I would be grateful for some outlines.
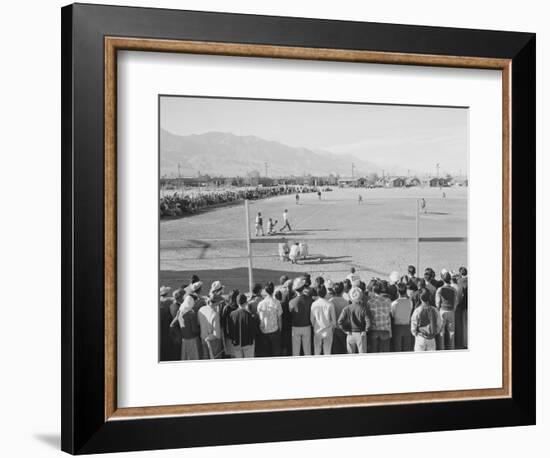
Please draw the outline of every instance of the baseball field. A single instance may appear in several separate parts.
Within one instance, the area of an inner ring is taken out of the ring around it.
[[[424,199],[427,205],[419,213],[419,271],[430,265],[437,273],[443,268],[456,271],[460,266],[467,266],[467,188],[415,188],[339,189],[334,187],[331,192],[323,192],[320,200],[315,193],[300,194],[300,200],[297,206],[294,194],[249,202],[249,214],[254,282],[275,281],[283,274],[293,277],[305,272],[336,280],[344,279],[351,266],[355,267],[363,279],[367,280],[374,276],[386,278],[393,269],[404,273],[408,265],[416,263],[416,211],[418,199]],[[208,209],[191,216],[160,221],[160,284],[175,287],[187,282],[192,274],[196,274],[208,285],[215,280],[220,280],[229,288],[238,288],[242,291],[248,291],[248,269],[245,205],[241,203]],[[278,244],[284,239],[290,244],[295,242],[308,244],[309,257],[294,264],[279,259]],[[265,235],[256,237],[254,222],[258,211],[262,213]],[[287,209],[292,230],[281,231],[283,209]],[[277,220],[275,235],[267,235],[268,217]]]

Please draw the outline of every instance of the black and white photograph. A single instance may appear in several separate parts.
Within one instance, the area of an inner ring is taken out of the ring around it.
[[[362,353],[468,350],[468,219],[469,107],[238,98],[162,94],[158,96],[159,212],[159,361],[343,355]]]

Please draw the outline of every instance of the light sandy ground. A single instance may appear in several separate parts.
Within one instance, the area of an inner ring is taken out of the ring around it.
[[[467,237],[467,188],[410,188],[406,189],[339,189],[323,193],[321,201],[315,194],[301,194],[300,205],[296,205],[294,195],[284,196],[251,202],[250,207],[251,229],[257,212],[262,211],[265,230],[269,216],[278,220],[277,228],[282,227],[282,211],[288,207],[293,232],[283,234],[289,242],[307,242],[311,258],[296,265],[279,261],[277,254],[277,242],[282,235],[259,237],[261,243],[253,243],[253,267],[293,274],[308,271],[313,275],[321,274],[331,279],[342,279],[351,266],[355,266],[365,279],[371,276],[386,276],[392,270],[405,271],[408,264],[415,264],[415,237],[416,225],[415,211],[417,198],[425,197],[428,211],[420,214],[420,237]],[[160,225],[161,271],[180,271],[183,278],[193,271],[204,274],[211,269],[235,269],[247,266],[244,203],[207,211],[200,214],[173,220],[163,220]],[[421,242],[420,247],[420,269],[431,265],[437,272],[443,267],[456,270],[461,265],[467,266],[467,242]],[[363,196],[363,205],[358,204],[359,193]]]

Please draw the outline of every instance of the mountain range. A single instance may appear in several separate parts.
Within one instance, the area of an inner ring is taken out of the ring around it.
[[[375,163],[363,160],[348,154],[336,154],[324,151],[290,146],[274,141],[266,140],[256,136],[242,136],[221,132],[211,132],[182,136],[160,129],[160,172],[162,176],[194,176],[200,173],[215,176],[244,176],[248,173],[256,171],[265,176],[265,163],[268,167],[268,176],[272,177],[331,174],[345,176],[350,176],[353,162],[355,176],[364,176],[370,173],[380,173],[383,169]]]

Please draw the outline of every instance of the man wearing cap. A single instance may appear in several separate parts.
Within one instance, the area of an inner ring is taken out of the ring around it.
[[[337,321],[338,327],[347,334],[346,341],[347,353],[367,353],[367,333],[371,322],[368,309],[363,306],[363,293],[359,287],[352,287],[349,291],[349,295],[351,303],[344,308]]]
[[[303,277],[297,277],[293,283],[293,289],[297,295],[289,302],[289,310],[291,315],[292,327],[291,333],[292,337],[292,352],[293,356],[299,356],[301,348],[304,355],[311,355],[311,328],[310,319],[312,300],[311,296],[304,293],[306,285],[306,279]]]
[[[323,283],[316,287],[317,300],[312,305],[310,315],[311,323],[313,327],[314,337],[314,355],[320,355],[322,350],[323,355],[330,355],[331,353],[333,338],[333,330],[336,325],[336,319],[334,305],[326,299],[327,290]]]
[[[436,290],[435,301],[436,306],[439,311],[442,321],[442,326],[439,338],[438,349],[449,349],[451,350],[455,348],[455,309],[458,303],[457,300],[457,292],[451,285],[451,274],[447,271],[442,274],[443,285]],[[448,337],[448,345],[445,347],[445,337]]]
[[[392,335],[391,330],[391,301],[382,288],[382,282],[376,282],[372,288],[372,294],[369,298],[368,303],[368,307],[371,313],[372,320],[368,335],[369,343],[369,352],[373,353],[380,352],[390,352],[390,340]]]

